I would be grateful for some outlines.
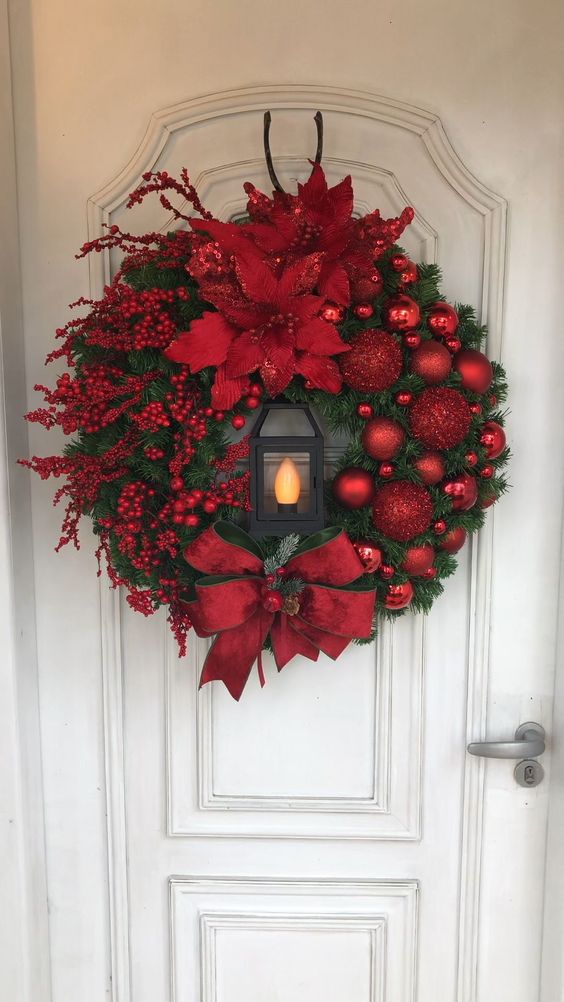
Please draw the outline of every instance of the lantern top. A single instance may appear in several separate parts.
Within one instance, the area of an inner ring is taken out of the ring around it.
[[[297,430],[292,433],[292,437],[301,438],[311,437],[315,439],[323,440],[322,432],[309,407],[306,403],[295,403],[283,400],[264,401],[260,413],[251,430],[251,441],[263,437],[280,437],[280,433],[276,432],[271,436],[267,434],[261,437],[261,432],[264,427],[266,422],[273,411],[290,411],[301,412],[305,417],[311,429],[311,433]]]

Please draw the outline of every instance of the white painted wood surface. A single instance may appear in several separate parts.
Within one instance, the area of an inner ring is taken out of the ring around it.
[[[27,383],[44,378],[41,362],[69,300],[100,289],[112,263],[96,256],[90,268],[72,263],[72,252],[105,221],[123,221],[123,200],[145,170],[157,164],[172,172],[186,162],[210,207],[225,218],[242,208],[241,181],[267,182],[261,155],[261,111],[273,108],[272,145],[283,180],[302,175],[313,138],[312,113],[321,106],[326,120],[326,169],[332,180],[352,171],[361,212],[377,204],[390,214],[409,201],[418,213],[407,247],[413,255],[442,264],[448,296],[475,303],[489,324],[491,354],[504,357],[512,382],[513,490],[474,549],[425,623],[407,619],[372,648],[350,653],[337,664],[292,664],[261,693],[253,682],[239,707],[217,690],[195,695],[195,643],[188,665],[176,661],[161,618],[146,622],[124,610],[104,587],[100,599],[89,545],[76,555],[53,556],[59,516],[50,509],[50,485],[32,483],[40,722],[27,721],[26,737],[41,737],[53,1001],[111,1002],[283,1000],[361,998],[399,1002],[524,1000],[539,998],[546,828],[550,774],[537,792],[516,788],[510,763],[483,764],[464,755],[467,739],[509,737],[524,718],[551,726],[563,474],[552,458],[562,450],[558,276],[563,247],[558,218],[561,134],[557,97],[563,74],[554,42],[563,20],[552,4],[479,3],[471,9],[354,4],[345,24],[337,2],[304,4],[190,5],[78,8],[59,0],[32,0],[11,10]],[[129,228],[167,227],[155,203],[130,213]],[[543,1002],[557,999],[556,966],[548,957]],[[31,428],[31,450],[46,453],[58,443]],[[30,535],[24,506],[13,517],[18,534]]]

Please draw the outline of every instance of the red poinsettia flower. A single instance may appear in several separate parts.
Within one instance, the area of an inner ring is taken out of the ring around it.
[[[318,316],[325,299],[312,293],[318,282],[323,256],[318,253],[305,256],[288,266],[277,276],[252,243],[232,232],[232,272],[221,281],[215,276],[201,286],[201,295],[220,312],[208,311],[192,323],[189,330],[181,334],[165,353],[171,360],[188,365],[193,373],[211,365],[217,367],[211,401],[216,409],[230,409],[242,396],[249,382],[249,374],[258,370],[271,397],[281,393],[296,373],[304,376],[313,387],[336,393],[342,384],[339,368],[331,356],[350,350],[340,337],[336,327]]]

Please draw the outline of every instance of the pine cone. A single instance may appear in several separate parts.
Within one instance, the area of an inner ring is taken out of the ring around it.
[[[297,595],[289,595],[284,598],[283,607],[283,611],[288,615],[293,616],[297,614],[300,608],[300,604],[299,599]]]

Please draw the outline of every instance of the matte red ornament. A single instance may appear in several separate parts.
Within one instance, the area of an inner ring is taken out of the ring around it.
[[[436,337],[448,337],[455,334],[459,324],[459,318],[457,313],[451,305],[443,302],[437,302],[431,305],[427,318],[427,326]]]
[[[406,295],[397,295],[389,300],[385,305],[383,311],[383,318],[386,327],[393,331],[399,332],[403,332],[418,326],[420,322],[420,310],[418,304],[410,297]]]
[[[369,328],[355,335],[349,343],[351,349],[340,357],[339,366],[343,379],[352,389],[363,392],[379,392],[388,388],[396,382],[400,375],[403,363],[403,355],[399,344],[395,337],[386,331]]]
[[[495,471],[495,467],[491,464],[486,464],[480,469],[479,473],[480,477],[485,479],[489,479],[494,476]]]
[[[431,387],[423,391],[417,398],[410,412],[410,422],[413,435],[429,448],[449,449],[459,444],[466,436],[471,426],[471,413],[469,405],[461,393],[457,390],[445,387]]]
[[[234,415],[232,419],[231,418],[231,423],[234,429],[240,429],[244,427],[246,420],[243,415]],[[255,398],[250,398],[253,399]]]
[[[365,402],[362,402],[357,405],[356,410],[358,416],[365,420],[367,420],[373,416],[374,412],[373,407],[369,404]]]
[[[460,550],[465,544],[467,537],[467,533],[465,529],[461,527],[457,527],[448,531],[441,539],[438,544],[440,549],[450,554],[454,554]]]
[[[455,370],[462,376],[462,386],[466,389],[481,394],[486,393],[493,381],[493,370],[490,362],[486,355],[474,349],[465,349],[456,353],[453,363]]]
[[[382,564],[380,568],[380,576],[385,580],[389,580],[393,577],[395,573],[395,569],[392,565]]]
[[[393,476],[394,468],[392,464],[386,462],[384,462],[380,465],[378,473],[381,478],[388,479]]]
[[[502,453],[506,445],[506,437],[504,429],[496,422],[490,421],[485,423],[480,435],[480,443],[485,448],[488,459],[495,459]]]
[[[397,480],[379,487],[373,500],[373,522],[378,531],[398,542],[405,542],[426,531],[431,524],[433,513],[433,504],[431,496],[425,487],[406,481]]]
[[[393,270],[397,272],[401,272],[407,268],[409,263],[409,259],[406,255],[402,254],[393,254],[390,259],[390,264]]]
[[[342,322],[345,312],[342,306],[332,303],[326,303],[322,308],[320,312],[321,318],[330,323],[336,324]]]
[[[363,303],[354,307],[353,313],[360,319],[369,319],[373,315],[374,311],[373,307],[367,303]]]
[[[363,430],[361,437],[362,445],[366,453],[372,458],[378,460],[388,460],[395,456],[401,448],[405,440],[405,431],[398,422],[386,417],[376,417],[368,421]]]
[[[410,371],[420,377],[429,385],[435,385],[444,381],[451,372],[452,364],[452,357],[445,345],[433,340],[426,340],[411,354],[410,365]]]
[[[478,456],[476,452],[472,451],[465,454],[465,460],[468,466],[473,467],[477,464],[478,460]]]
[[[443,520],[437,520],[433,526],[433,531],[438,535],[442,535],[446,530],[446,522]]]
[[[361,277],[351,283],[351,299],[353,303],[361,303],[376,298],[382,293],[384,285],[382,276],[378,270],[374,269],[369,276]]]
[[[380,568],[382,561],[382,552],[375,544],[370,541],[364,540],[353,541],[353,546],[357,553],[364,567],[366,573],[374,573]]]
[[[395,402],[400,406],[410,406],[413,400],[413,394],[409,391],[399,391],[395,396]]]
[[[371,503],[375,493],[375,484],[371,474],[362,468],[354,467],[348,467],[338,473],[333,481],[332,488],[334,496],[338,503],[347,508],[352,509],[361,508]]]
[[[384,604],[387,609],[394,610],[399,610],[409,605],[412,600],[414,592],[413,585],[408,581],[401,584],[389,584],[387,592],[384,600]]]
[[[453,510],[464,511],[469,509],[475,505],[478,494],[478,487],[475,477],[467,473],[461,473],[457,477],[450,479],[444,483],[442,489],[444,493],[450,497],[452,504]]]
[[[407,573],[414,576],[421,576],[432,567],[435,557],[435,550],[433,546],[429,544],[422,545],[408,548],[405,558],[401,565],[401,569]]]
[[[417,281],[419,277],[418,269],[415,263],[411,261],[408,261],[407,266],[401,272],[399,276],[399,282],[402,287],[413,283]]]
[[[429,485],[433,485],[439,483],[445,476],[446,470],[444,461],[441,453],[434,451],[427,451],[415,460],[413,464],[415,468],[418,472],[424,484]]]

